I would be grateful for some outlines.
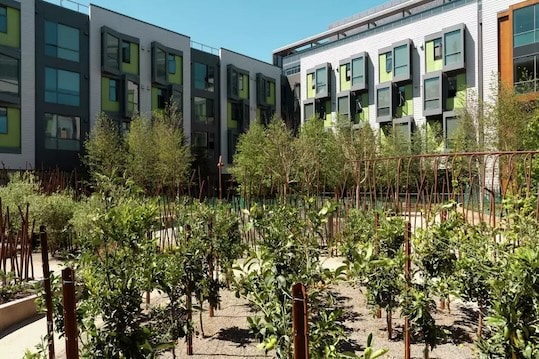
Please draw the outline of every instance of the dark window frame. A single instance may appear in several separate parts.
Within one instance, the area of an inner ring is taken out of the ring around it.
[[[1,5],[0,3],[0,32],[3,33],[7,33],[8,25],[8,21],[7,6]],[[2,17],[5,20],[1,21]]]
[[[123,39],[122,38],[121,43],[122,62],[130,64],[131,62],[131,42],[127,40]]]
[[[103,72],[115,75],[123,75],[122,67],[122,63],[132,63],[130,47],[129,45],[129,58],[124,59],[124,49],[123,42],[127,42],[131,44],[136,44],[140,46],[140,41],[139,39],[116,31],[106,26],[101,26],[101,60],[102,72]],[[114,59],[108,56],[107,47],[108,43],[107,36],[110,36],[118,40],[118,44],[115,45],[117,60],[114,66],[110,66],[107,62],[108,58]],[[139,62],[140,64],[140,57]]]
[[[175,59],[176,56],[183,58],[183,52],[166,46],[158,42],[155,41],[151,43],[151,52],[152,83],[166,86],[171,85],[171,82],[169,80],[169,75],[174,75],[179,71],[183,71],[183,68],[179,70],[176,66]],[[158,72],[157,63],[157,54],[158,50],[164,52],[164,69],[163,76],[159,76]],[[174,55],[174,69],[172,69],[169,59],[169,55]],[[175,86],[182,86],[184,85],[178,84],[173,84]],[[170,71],[174,70],[174,72]]]
[[[45,133],[43,134],[45,138],[45,148],[52,150],[59,150],[72,151],[77,152],[81,150],[81,139],[82,135],[81,126],[82,120],[81,116],[73,115],[65,115],[61,114],[48,112],[44,114],[45,122]],[[59,121],[58,117],[69,118],[73,120],[76,120],[74,133],[78,134],[75,138],[71,137],[71,138],[59,136],[47,136],[46,130],[47,120],[47,116],[52,116],[53,120],[56,116],[56,126],[55,132],[61,134],[64,128],[59,128]],[[59,148],[63,140],[67,143],[72,142],[76,142],[76,148]],[[51,143],[54,142],[56,146],[50,147],[48,145],[48,143]]]
[[[76,107],[80,106],[81,100],[81,73],[76,71],[72,71],[60,68],[52,67],[45,67],[45,88],[44,95],[46,103],[54,103],[59,105],[72,106]],[[63,72],[74,74],[77,74],[79,79],[79,86],[77,94],[66,92],[67,89],[60,89],[59,86],[60,73]],[[54,70],[55,72],[55,80],[54,78],[55,85],[55,89],[49,88],[47,86],[47,69]],[[77,104],[72,104],[58,101],[59,95],[70,96],[77,98]],[[56,101],[47,101],[47,92],[54,93],[56,97]]]
[[[45,25],[44,37],[45,55],[50,56],[67,61],[80,62],[80,55],[81,51],[80,46],[80,29],[57,21],[45,20]],[[71,30],[77,30],[77,49],[71,48],[66,47],[64,44],[60,44],[60,27],[68,28]],[[63,50],[72,53],[76,54],[76,60],[59,55],[59,50]],[[54,42],[49,42],[49,38],[47,35],[48,29],[50,29],[49,25],[54,26]],[[54,55],[48,52],[48,47],[54,48]]]

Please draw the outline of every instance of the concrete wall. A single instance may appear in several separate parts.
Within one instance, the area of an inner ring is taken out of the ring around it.
[[[225,49],[221,48],[219,55],[221,60],[220,65],[220,142],[221,154],[225,160],[228,156],[227,139],[227,105],[228,101],[227,92],[227,66],[231,64],[238,68],[249,72],[249,78],[250,82],[249,87],[250,119],[250,123],[256,122],[256,112],[257,108],[256,93],[256,74],[261,73],[264,75],[275,79],[276,93],[276,100],[275,113],[280,115],[281,109],[281,94],[279,90],[281,87],[281,69],[271,64]],[[227,168],[227,164],[224,169],[226,174]]]
[[[140,100],[139,105],[141,114],[145,116],[151,116],[151,42],[156,41],[165,46],[183,52],[183,100],[184,134],[190,137],[191,130],[190,126],[191,110],[191,99],[190,38],[186,36],[161,28],[91,4],[90,10],[90,119],[92,128],[96,117],[101,111],[101,27],[106,26],[116,31],[139,39],[140,43]]]
[[[339,76],[336,70],[339,66],[339,61],[364,51],[368,53],[370,58],[369,71],[369,122],[377,128],[376,119],[375,88],[378,83],[378,51],[395,43],[410,38],[413,42],[414,48],[412,52],[413,94],[413,116],[417,124],[421,125],[424,119],[423,112],[423,98],[422,77],[425,73],[425,51],[421,48],[424,44],[424,37],[437,32],[445,28],[462,23],[466,24],[466,64],[467,84],[470,89],[475,90],[479,80],[479,74],[477,70],[478,19],[476,2],[471,2],[459,6],[449,4],[444,12],[428,12],[419,18],[413,18],[409,21],[404,21],[386,31],[374,31],[370,35],[353,40],[342,41],[342,45],[333,45],[306,52],[301,58],[301,102],[307,98],[306,79],[306,71],[319,65],[327,62],[331,63],[333,71],[331,95],[332,99],[332,112],[336,112],[336,93],[340,91]],[[302,102],[301,115],[302,123],[304,118]]]

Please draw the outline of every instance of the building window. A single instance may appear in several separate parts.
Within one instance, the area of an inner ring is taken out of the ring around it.
[[[72,116],[68,116],[46,113],[45,116],[45,148],[57,150],[61,150],[80,151],[80,117]]]
[[[194,97],[194,112],[195,122],[202,124],[209,125],[214,125],[214,102],[212,99],[208,99],[199,97]]]
[[[455,98],[457,93],[457,77],[455,76],[448,76],[447,81],[448,88],[447,93],[447,97],[450,98]]]
[[[351,79],[351,67],[350,63],[346,63],[345,66],[345,77],[346,81],[350,81]]]
[[[391,88],[387,87],[376,90],[378,91],[377,92],[377,117],[384,117],[392,115],[390,109],[391,105]]]
[[[239,91],[243,91],[244,89],[244,74],[240,74],[242,73],[238,74],[238,87]]]
[[[323,93],[327,91],[327,67],[323,67],[318,69],[317,68],[315,77],[316,81],[316,94]]]
[[[7,134],[8,132],[8,125],[7,108],[3,107],[0,107],[0,134]]]
[[[128,80],[127,83],[127,109],[128,115],[131,115],[139,112],[139,87],[137,83]]]
[[[45,70],[45,102],[74,106],[79,106],[80,102],[80,74],[75,72],[51,68],[46,67]]]
[[[441,107],[440,104],[440,77],[433,77],[435,78],[424,79],[424,109],[427,110],[439,109]]]
[[[442,39],[440,38],[438,38],[433,40],[434,52],[434,60],[441,60],[443,55],[442,54]]]
[[[79,62],[79,29],[49,21],[45,21],[45,55],[72,61]]]
[[[409,65],[409,55],[408,57],[409,51],[408,44],[407,44],[396,47],[394,50],[394,77],[408,77],[409,73],[408,69]],[[386,64],[387,66],[387,61]]]
[[[167,91],[163,89],[159,88],[158,90],[157,88],[157,108],[160,109],[165,109],[167,101],[168,101],[167,96]]]
[[[0,32],[5,33],[7,33],[7,8],[4,6],[0,6]]]
[[[119,43],[120,41],[118,37],[116,37],[109,33],[104,33],[105,61],[104,66],[113,70],[119,70],[120,66],[119,61],[120,63]]]
[[[514,81],[515,91],[518,93],[523,93],[536,92],[538,89],[538,70],[539,65],[537,55],[533,55],[514,59]]]
[[[444,117],[445,124],[444,133],[444,137],[447,149],[453,149],[455,148],[459,125],[459,122],[457,117],[446,117],[445,119]]]
[[[215,80],[214,73],[214,67],[207,65],[199,63],[194,63],[194,83],[195,89],[199,89],[208,91],[213,92],[214,90],[214,84]]]
[[[168,54],[167,58],[168,64],[168,73],[171,74],[176,74],[176,59],[174,54]]]
[[[113,102],[115,102],[119,101],[118,90],[119,92],[119,87],[118,85],[119,81],[115,79],[109,79],[109,100]]]
[[[123,40],[122,41],[122,62],[127,63],[131,63],[131,44],[129,41]]]
[[[165,51],[157,47],[155,49],[155,59],[156,75],[158,80],[161,81],[166,81],[166,59],[167,59]]]
[[[444,65],[449,65],[458,63],[462,58],[462,53],[463,49],[461,29],[459,29],[444,34],[444,43],[445,45],[443,49],[444,51]]]
[[[539,38],[539,5],[533,5],[518,9],[513,12],[513,24],[514,48],[538,42]]]
[[[19,60],[2,54],[0,54],[0,93],[14,95],[19,97]]]
[[[352,59],[351,65],[352,79],[352,86],[360,86],[364,84],[365,61],[364,57],[358,57],[360,58]]]
[[[343,96],[338,98],[338,103],[337,101],[338,107],[338,113],[341,115],[348,116],[350,111],[349,97],[347,96]]]
[[[392,73],[393,65],[393,57],[392,52],[388,52],[387,54],[386,52],[386,62],[385,69],[386,73]]]
[[[311,119],[314,115],[314,103],[304,104],[304,119],[307,120]]]
[[[207,148],[208,146],[208,133],[206,132],[195,132],[193,137],[193,145],[198,148]]]
[[[237,72],[235,70],[231,70],[230,76],[231,80],[230,79],[231,87],[231,91],[233,96],[238,96],[239,91],[238,88],[239,82],[238,77],[239,77]]]

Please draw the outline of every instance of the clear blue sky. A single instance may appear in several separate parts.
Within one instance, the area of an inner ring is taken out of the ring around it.
[[[277,48],[326,30],[331,22],[346,18],[364,10],[383,3],[388,0],[331,0],[327,1],[313,0],[74,0],[80,3],[86,4],[90,3],[190,36],[192,40],[217,48],[223,47],[270,63],[272,51]],[[57,4],[60,0],[48,0]]]

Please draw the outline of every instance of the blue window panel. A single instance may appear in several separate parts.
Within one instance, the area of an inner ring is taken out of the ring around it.
[[[3,6],[0,6],[0,32],[7,33],[7,8]]]
[[[176,62],[175,55],[171,54],[168,54],[168,73],[171,74],[176,74]]]
[[[80,102],[80,75],[79,73],[51,68],[45,68],[45,101],[47,102],[73,106],[79,106]]]
[[[7,112],[7,108],[0,108],[0,134],[7,134],[8,132],[8,123]]]
[[[119,101],[118,100],[118,81],[114,79],[109,79],[109,100],[115,102]]]

